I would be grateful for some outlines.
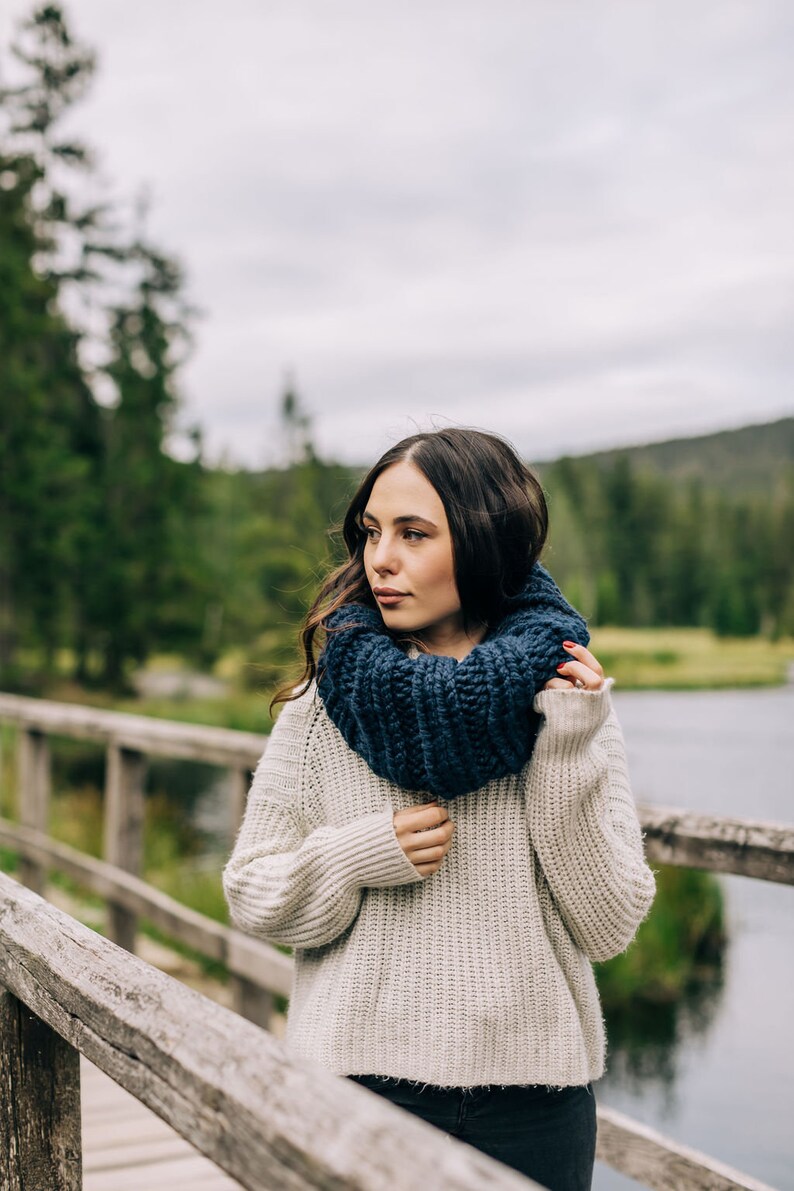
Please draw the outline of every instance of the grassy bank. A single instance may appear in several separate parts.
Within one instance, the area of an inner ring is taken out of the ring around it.
[[[591,649],[622,690],[643,689],[687,690],[766,687],[784,685],[794,664],[794,639],[772,642],[765,638],[719,638],[706,629],[634,629],[603,627],[592,630]],[[222,659],[215,673],[229,684],[229,693],[221,698],[196,698],[186,695],[176,698],[141,698],[118,701],[106,700],[105,705],[157,716],[244,729],[255,732],[268,732],[272,723],[268,708],[269,700],[279,681],[257,685],[246,662],[238,654]]]
[[[763,637],[743,638],[719,638],[706,629],[634,629],[598,627],[592,630],[591,648],[601,662],[606,672],[615,678],[621,689],[667,689],[676,690],[738,688],[781,685],[787,681],[787,674],[794,661],[794,639],[772,642]]]
[[[719,638],[707,629],[638,629],[594,627],[590,647],[622,690],[643,689],[688,690],[765,687],[785,684],[794,663],[794,638],[773,642],[764,637],[742,638]],[[188,660],[173,656],[152,658],[146,673],[156,675],[164,669],[185,675],[183,688],[173,695],[121,696],[81,687],[65,679],[52,682],[43,693],[44,697],[157,717],[231,728],[265,734],[270,730],[269,700],[277,687],[299,669],[252,664],[239,649],[224,656],[215,667],[212,677],[227,686],[224,693],[191,693],[193,673]]]

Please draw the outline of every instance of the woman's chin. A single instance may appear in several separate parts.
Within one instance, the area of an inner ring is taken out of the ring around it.
[[[384,622],[389,628],[398,629],[405,632],[410,632],[418,628],[416,615],[412,616],[405,610],[398,607],[392,607],[380,605],[379,608]]]
[[[428,622],[417,615],[415,608],[412,612],[407,609],[396,607],[380,606],[381,615],[385,625],[390,631],[407,634],[414,634],[418,636],[429,627]]]

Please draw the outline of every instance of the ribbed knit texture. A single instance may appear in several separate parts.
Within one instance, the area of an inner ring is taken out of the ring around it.
[[[524,592],[512,600],[510,610],[496,628],[460,662],[449,656],[422,654],[412,661],[388,633],[379,610],[351,604],[328,616],[328,640],[319,660],[318,688],[328,713],[348,744],[367,761],[374,772],[406,789],[428,791],[446,800],[479,789],[490,780],[519,772],[531,755],[539,721],[532,702],[547,680],[555,674],[557,664],[571,659],[561,645],[566,638],[587,646],[590,637],[583,619],[567,602],[547,571],[536,563]]]
[[[222,880],[233,922],[244,931],[295,947],[295,975],[285,1039],[292,1050],[340,1074],[381,1074],[446,1087],[504,1084],[581,1085],[602,1075],[605,1042],[598,996],[589,960],[603,960],[626,949],[651,904],[655,881],[643,858],[641,834],[629,785],[621,730],[610,705],[609,683],[599,692],[548,690],[536,696],[535,708],[544,718],[531,762],[520,773],[496,780],[448,805],[457,829],[439,871],[423,879],[402,851],[393,827],[393,812],[423,800],[377,776],[341,737],[313,688],[283,709],[255,775],[244,820]]]

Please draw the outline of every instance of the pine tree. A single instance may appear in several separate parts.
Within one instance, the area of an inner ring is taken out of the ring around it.
[[[118,393],[118,402],[107,422],[103,486],[105,497],[103,520],[104,566],[91,594],[92,622],[98,631],[103,659],[102,681],[113,686],[123,685],[128,662],[142,663],[154,647],[164,639],[165,610],[171,609],[171,630],[175,629],[173,607],[190,594],[178,564],[186,553],[180,546],[188,531],[185,523],[195,491],[196,467],[176,462],[165,450],[177,408],[174,378],[180,344],[186,340],[186,311],[180,296],[183,279],[176,263],[139,241],[132,255],[140,273],[133,299],[115,308],[111,330],[112,358],[105,368]]]
[[[167,632],[195,637],[196,607],[175,594],[180,581],[189,588],[198,577],[182,544],[193,509],[197,464],[178,464],[164,449],[176,406],[173,382],[177,344],[184,341],[186,315],[178,266],[137,237],[131,241],[113,224],[109,204],[88,206],[74,199],[67,184],[70,169],[91,170],[92,156],[82,143],[58,135],[62,115],[84,94],[94,70],[93,53],[73,40],[60,7],[46,4],[25,23],[13,51],[23,74],[18,85],[0,90],[1,141],[0,212],[7,247],[0,262],[4,340],[0,504],[4,533],[0,551],[0,662],[10,665],[18,639],[40,647],[49,671],[59,642],[72,645],[77,676],[121,683],[128,660],[140,661]],[[99,378],[110,379],[119,399],[115,410],[98,406],[91,389]],[[82,319],[88,309],[105,315],[105,344],[101,330]]]
[[[91,471],[98,452],[98,413],[78,362],[78,338],[57,309],[57,283],[33,267],[42,244],[31,196],[40,172],[32,158],[0,154],[0,374],[0,664],[4,684],[17,683],[16,651],[20,642],[43,652],[43,669],[51,671],[57,646],[64,639],[70,607],[69,579],[79,554],[79,526],[88,516]]]

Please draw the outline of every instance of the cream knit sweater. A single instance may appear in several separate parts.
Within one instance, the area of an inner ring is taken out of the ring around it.
[[[457,829],[439,871],[423,879],[398,845],[392,813],[428,798],[379,779],[345,743],[313,688],[283,708],[255,774],[244,820],[222,879],[233,922],[244,931],[294,947],[295,972],[285,1040],[292,1050],[340,1074],[381,1074],[443,1086],[498,1084],[582,1085],[601,1076],[604,1065],[604,1028],[590,960],[604,960],[626,949],[653,900],[654,878],[644,859],[641,833],[630,789],[621,730],[610,703],[610,679],[598,693],[549,689],[536,696],[535,707],[544,717],[532,758],[520,773],[500,779],[446,804]]]

